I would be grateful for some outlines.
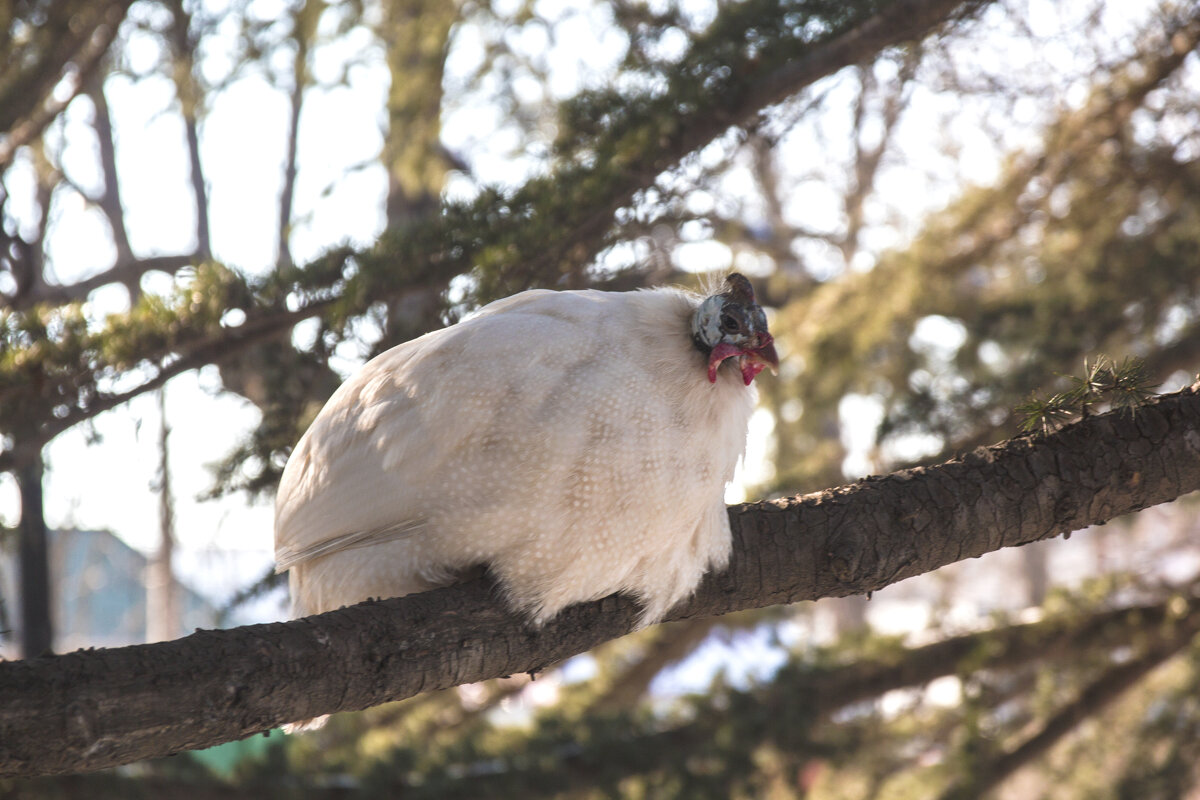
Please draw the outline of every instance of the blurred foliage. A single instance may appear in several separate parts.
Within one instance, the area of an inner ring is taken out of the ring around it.
[[[317,2],[293,0],[268,19],[254,2],[233,2],[222,16],[200,3],[135,3],[100,81],[170,77],[182,111],[202,120],[215,98],[246,75],[261,75],[290,96],[298,120],[305,92],[378,58],[392,81],[381,112],[388,230],[367,249],[338,245],[299,266],[286,253],[295,211],[281,200],[279,263],[242,271],[216,262],[200,247],[175,259],[170,292],[141,294],[139,279],[162,261],[116,263],[108,280],[132,286],[129,311],[99,318],[88,309],[89,278],[65,302],[36,300],[73,289],[48,284],[44,251],[56,197],[84,195],[53,148],[27,144],[37,220],[19,220],[5,180],[0,281],[0,428],[7,454],[33,445],[183,370],[218,363],[223,383],[262,410],[261,424],[217,469],[213,494],[272,491],[289,449],[338,383],[337,358],[361,358],[461,317],[486,301],[532,286],[629,288],[668,280],[697,286],[715,258],[684,256],[688,245],[719,243],[769,304],[784,366],[778,379],[758,382],[772,421],[773,474],[757,488],[762,494],[813,491],[868,473],[947,456],[1106,405],[1135,407],[1144,395],[1200,370],[1200,98],[1197,80],[1200,14],[1192,3],[1158,3],[1133,32],[1113,34],[1102,3],[1055,39],[1040,33],[1049,5],[1010,0],[915,44],[889,49],[801,92],[757,103],[779,71],[853,35],[856,23],[895,3],[765,0],[704,4],[624,0],[600,5],[623,47],[615,66],[565,98],[554,96],[550,58],[518,43],[557,36],[552,3]],[[1200,750],[1195,594],[1157,579],[1195,528],[1177,521],[1181,534],[1121,527],[1138,550],[1109,575],[1046,596],[1024,586],[1048,583],[1045,549],[1024,548],[989,602],[1004,610],[966,630],[952,614],[974,587],[949,569],[923,585],[930,624],[912,637],[884,636],[868,625],[883,599],[756,612],[655,628],[607,645],[580,662],[588,680],[515,678],[426,696],[334,720],[313,736],[275,737],[225,775],[186,755],[87,780],[0,784],[16,796],[137,796],[189,790],[227,797],[745,797],[853,800],[882,797],[1183,798],[1196,791]],[[470,155],[444,148],[439,110],[486,100],[517,130],[513,152],[532,163],[525,182],[501,187],[474,178]],[[758,636],[784,661],[746,677],[716,670],[704,692],[680,695],[655,689],[675,665]],[[962,130],[927,111],[938,106],[993,109],[970,119],[1004,156],[993,179],[963,183]],[[66,51],[44,61],[22,56],[0,66],[0,110],[35,121],[12,92],[58,82]],[[70,4],[17,4],[0,41],[14,55],[47,51],[31,23]],[[914,208],[927,188],[914,165],[930,142],[955,169],[938,208]],[[368,42],[333,78],[315,76],[311,54],[364,30]],[[446,74],[447,55],[464,31],[479,38],[478,64],[460,86]],[[201,70],[194,56],[221,31],[237,43],[223,71]],[[132,32],[172,43],[136,71],[125,47]],[[1021,62],[1024,50],[1070,51],[1069,70]],[[120,239],[120,197],[107,186],[99,204]],[[842,609],[836,639],[819,634],[825,609]],[[453,176],[473,185],[463,200],[444,197]],[[1119,523],[1092,535],[1099,562]]]
[[[778,66],[833,38],[877,9],[871,4],[757,2],[727,6],[706,35],[698,37],[680,63],[673,64],[670,91],[627,91],[616,105],[611,94],[581,93],[560,121],[552,174],[532,178],[515,191],[484,187],[473,200],[446,203],[425,213],[398,214],[374,248],[362,253],[340,248],[302,268],[283,263],[264,278],[239,278],[238,295],[263,300],[245,308],[246,322],[233,338],[277,335],[290,328],[279,324],[282,303],[322,314],[321,349],[330,350],[348,333],[348,326],[379,303],[422,292],[434,295],[422,311],[426,324],[449,320],[434,313],[452,278],[470,276],[465,308],[538,284],[565,288],[612,284],[614,276],[592,273],[590,262],[606,241],[611,218],[648,179],[758,107],[746,107],[746,75]],[[36,381],[23,371],[0,375],[5,402],[0,408],[0,431],[35,445],[114,403],[100,382],[127,366],[107,361],[102,352],[83,360],[72,335],[62,340],[50,335],[41,340]],[[139,354],[152,382],[171,376],[203,355],[206,361],[222,361],[217,353],[196,353],[207,345],[205,326],[164,320],[179,331],[173,339],[146,339]],[[275,400],[272,410],[292,412],[290,421],[259,432],[250,446],[262,464],[276,463],[275,454],[303,428],[301,417],[308,404]],[[431,69],[440,74],[440,60],[391,62],[393,83],[408,85]],[[41,312],[20,310],[20,295],[10,298],[9,327],[21,328],[23,316]],[[116,317],[96,337],[117,336],[139,323]],[[408,177],[393,182],[393,191],[413,195],[412,172],[395,167]],[[197,217],[198,237],[207,241],[207,213],[202,208]],[[196,71],[189,52],[177,68]],[[420,334],[425,326],[409,324],[405,336]],[[54,412],[47,414],[46,395],[55,395]],[[252,488],[270,480],[266,474],[247,483]],[[402,105],[408,101],[394,93],[389,102]],[[407,132],[396,129],[392,138],[404,138]],[[6,265],[16,275],[17,259]]]
[[[1194,20],[1182,49],[1160,38],[1079,108],[1055,119],[1033,151],[1013,157],[995,185],[970,189],[928,223],[909,248],[885,254],[873,269],[824,283],[779,312],[793,378],[771,395],[777,405],[799,402],[805,412],[792,423],[781,413],[778,489],[816,489],[837,479],[819,443],[829,436],[817,428],[848,393],[869,395],[883,407],[876,439],[877,463],[933,456],[999,440],[1015,430],[1010,411],[1034,388],[1100,352],[1142,356],[1146,381],[1155,386],[1181,369],[1194,374],[1197,361],[1196,311],[1200,308],[1200,192],[1200,165],[1191,150],[1167,134],[1173,114],[1192,115],[1192,92],[1180,85],[1169,103],[1165,91],[1197,40]],[[936,321],[934,338],[921,335],[921,324]],[[904,441],[921,438],[920,450]]]

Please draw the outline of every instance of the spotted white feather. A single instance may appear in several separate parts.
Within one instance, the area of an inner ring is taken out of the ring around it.
[[[286,466],[277,499],[275,536],[278,570],[289,570],[294,615],[318,613],[371,598],[397,596],[443,586],[480,564],[487,567],[509,604],[539,625],[569,605],[624,591],[642,604],[640,625],[652,624],[693,591],[706,571],[723,567],[730,556],[730,534],[723,496],[744,447],[755,394],[750,382],[760,369],[778,363],[766,322],[744,277],[731,275],[723,293],[707,299],[671,288],[622,293],[530,291],[493,303],[463,322],[398,346],[367,363],[335,393],[296,447]]]

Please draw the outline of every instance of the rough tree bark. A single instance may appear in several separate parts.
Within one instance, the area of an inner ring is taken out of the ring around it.
[[[370,706],[453,685],[541,669],[632,630],[637,611],[635,601],[619,596],[575,606],[537,632],[501,606],[484,580],[420,595],[364,604],[301,620],[220,631],[201,631],[174,642],[68,654],[0,664],[0,775],[37,775],[89,770],[250,736],[287,721]],[[691,600],[675,609],[668,619],[685,619],[755,607],[871,591],[960,560],[1074,531],[1200,489],[1200,383],[1187,390],[1155,399],[1135,413],[1117,412],[1091,417],[1051,435],[1019,438],[933,467],[917,468],[810,495],[731,508],[735,554],[727,571],[707,577]]]
[[[923,686],[941,676],[957,675],[965,658],[977,669],[990,671],[1036,666],[1051,668],[1117,648],[1129,652],[1144,651],[1131,659],[1140,668],[1191,638],[1200,626],[1200,596],[1172,594],[1161,602],[1099,611],[1084,619],[1064,615],[977,632],[845,664],[809,665],[798,673],[778,677],[765,687],[749,689],[754,705],[775,710],[804,708],[802,720],[788,713],[775,714],[758,728],[763,741],[772,741],[789,752],[819,753],[829,745],[807,735],[840,708],[875,698],[891,690]],[[674,763],[669,753],[702,748],[715,740],[744,709],[741,702],[708,704],[695,718],[651,732],[633,731],[572,742],[566,747],[542,741],[538,746],[548,758],[512,763],[499,772],[473,772],[466,764],[460,779],[450,783],[413,781],[401,771],[386,788],[393,796],[431,798],[511,797],[518,785],[526,798],[557,796],[596,787],[596,763],[619,761],[621,773],[631,776],[656,771]],[[274,797],[346,799],[346,788],[309,784],[299,793],[266,775],[233,784],[227,782],[130,776],[109,772],[20,780],[21,797],[155,798],[169,796],[270,799]],[[1017,747],[973,766],[984,780],[995,782],[1020,764],[1014,755],[1071,729],[1060,721],[1066,717],[1082,723],[1096,707],[1097,687],[1110,687],[1129,676],[1128,660],[1112,668]],[[489,683],[499,691],[480,708],[491,708],[494,701],[528,685],[519,679]],[[675,747],[662,748],[662,741],[669,740]]]

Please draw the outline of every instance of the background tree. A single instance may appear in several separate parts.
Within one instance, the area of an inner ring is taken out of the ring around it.
[[[629,288],[732,265],[755,276],[774,311],[786,368],[765,393],[760,437],[773,457],[749,496],[799,494],[912,463],[933,462],[1018,433],[1023,402],[1040,425],[1191,383],[1197,367],[1197,12],[1190,4],[1162,4],[1133,15],[1114,4],[950,3],[579,4],[566,13],[537,3],[288,3],[278,15],[253,2],[222,9],[175,3],[21,6],[8,22],[5,83],[25,88],[0,96],[4,176],[0,382],[1,467],[22,476],[25,614],[50,619],[36,590],[41,450],[52,438],[188,371],[216,363],[223,385],[261,408],[261,422],[218,469],[213,494],[271,491],[289,449],[351,362],[457,318],[483,301],[530,286]],[[949,566],[930,579],[843,604],[833,627],[803,604],[683,621],[607,644],[556,674],[425,695],[358,715],[339,715],[321,735],[284,740],[212,790],[261,794],[282,771],[349,774],[358,790],[437,796],[976,796],[993,789],[1019,796],[1186,796],[1197,784],[1195,682],[1195,528],[1186,500],[1129,522],[1120,535],[1026,546],[1021,557]],[[234,265],[222,257],[205,120],[247,80],[262,80],[287,99],[272,260]],[[377,151],[326,185],[330,196],[360,173],[378,175],[379,242],[362,246],[319,235],[320,201],[297,208],[307,172],[322,180],[319,155],[304,156],[305,109],[373,68],[385,74]],[[169,88],[191,206],[191,228],[167,254],[139,250],[119,157],[121,123],[110,95],[125,86]],[[55,281],[56,244],[80,225],[71,203],[102,221],[111,261],[73,283]],[[591,71],[567,80],[552,54],[580,21],[604,26]],[[691,696],[653,690],[679,662],[707,666],[713,683]],[[146,790],[199,779],[191,761],[147,766]],[[890,616],[908,604],[929,616],[908,638],[887,638]],[[131,792],[127,778],[88,779],[87,791]],[[450,122],[487,114],[486,132],[471,137]],[[1103,570],[1070,567],[1094,540]],[[42,40],[31,33],[69,22],[74,36]],[[72,159],[80,136],[93,142],[91,167]],[[523,700],[530,723],[513,727],[504,711]],[[1131,733],[1117,742],[1100,734],[1118,725]],[[96,290],[122,286],[124,303]],[[47,793],[82,784],[40,782]]]

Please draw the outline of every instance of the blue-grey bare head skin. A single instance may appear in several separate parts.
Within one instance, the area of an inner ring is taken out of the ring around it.
[[[738,345],[752,344],[758,335],[768,333],[766,316],[762,309],[755,301],[753,289],[748,279],[738,273],[731,273],[726,279],[722,292],[708,296],[700,304],[692,318],[692,335],[698,347],[707,352],[723,341]]]

